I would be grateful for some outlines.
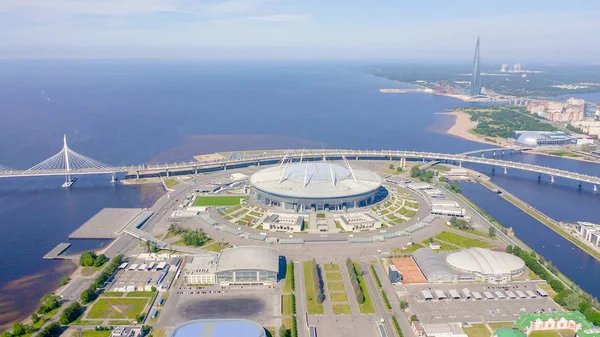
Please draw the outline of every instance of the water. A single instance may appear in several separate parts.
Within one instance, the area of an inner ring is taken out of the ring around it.
[[[150,163],[190,159],[192,155],[230,150],[337,147],[368,149],[408,149],[457,153],[482,148],[486,146],[443,134],[453,122],[453,116],[434,114],[466,103],[445,97],[420,94],[381,94],[378,89],[404,86],[398,83],[362,73],[356,65],[348,63],[260,63],[153,61],[0,61],[0,155],[0,164],[21,169],[27,168],[58,152],[62,145],[62,135],[67,134],[70,147],[77,152],[114,165]],[[24,180],[0,180],[0,248],[7,258],[0,259],[0,302],[14,293],[15,282],[37,292],[20,303],[18,315],[35,306],[38,293],[50,291],[73,266],[42,260],[42,256],[57,244],[66,240],[68,234],[104,207],[142,207],[152,204],[162,192],[158,186],[134,187],[108,184],[109,176],[83,177],[69,190],[60,189],[63,178],[43,178]],[[494,178],[498,184],[542,210],[559,219],[598,221],[595,209],[598,199],[586,185],[580,193],[573,182],[558,180],[552,187],[546,181],[538,186],[535,174],[511,171],[507,177],[498,176]],[[538,156],[511,156],[515,160],[536,162],[597,175],[598,165]],[[54,273],[33,285],[28,282],[27,275],[39,275],[50,271]],[[5,315],[15,306],[0,306],[0,324],[14,318]],[[102,242],[76,242],[76,249],[92,248]],[[571,261],[551,258],[558,268],[567,270]],[[565,273],[578,283],[582,277],[579,273]],[[584,252],[574,251],[580,258],[584,258]],[[532,228],[544,227],[533,222]]]

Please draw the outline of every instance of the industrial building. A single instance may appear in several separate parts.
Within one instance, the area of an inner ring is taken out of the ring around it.
[[[515,131],[515,135],[516,141],[519,145],[535,147],[542,146],[562,146],[576,143],[577,139],[573,137],[566,133],[557,131]]]
[[[254,174],[250,180],[256,192],[257,200],[266,204],[279,206],[284,209],[299,211],[311,209],[316,210],[339,210],[362,207],[372,204],[383,180],[377,173],[363,169],[352,168],[346,159],[343,166],[326,162],[284,163],[264,169]]]
[[[514,277],[522,274],[525,270],[525,262],[520,258],[511,254],[480,248],[468,248],[451,254],[446,257],[446,262],[448,266],[461,273],[472,274],[475,280],[493,283],[505,283],[510,281]]]
[[[184,275],[187,284],[210,284],[233,285],[272,284],[276,283],[278,279],[279,267],[279,258],[278,251],[274,248],[259,246],[239,246],[232,248],[225,249],[218,255],[200,255],[193,257],[192,261],[185,266]]]
[[[255,322],[244,319],[202,319],[188,322],[178,327],[172,332],[171,337],[229,337],[233,336],[240,337],[266,337],[266,331],[262,326]]]

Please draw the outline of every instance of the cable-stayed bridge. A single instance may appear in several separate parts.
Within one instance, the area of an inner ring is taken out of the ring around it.
[[[600,177],[548,167],[485,157],[485,152],[514,151],[509,148],[500,148],[469,152],[465,154],[453,154],[429,152],[392,150],[317,149],[279,150],[255,151],[234,156],[211,160],[205,160],[168,164],[127,166],[115,167],[77,153],[69,148],[65,136],[62,150],[55,155],[26,170],[17,170],[4,166],[0,166],[0,178],[8,178],[46,176],[65,176],[65,183],[62,187],[69,187],[74,181],[76,176],[86,175],[110,174],[114,183],[116,173],[127,173],[129,178],[138,178],[146,176],[166,176],[184,174],[193,174],[203,171],[225,170],[228,168],[252,165],[271,164],[285,160],[295,161],[308,160],[341,160],[345,158],[349,160],[397,160],[405,164],[407,159],[427,161],[432,160],[439,160],[452,161],[458,163],[476,163],[502,168],[506,174],[508,169],[516,169],[538,173],[538,179],[543,175],[548,175],[553,183],[555,177],[570,179],[583,183],[589,183],[594,185],[594,192],[600,184]],[[481,156],[476,155],[481,152]]]

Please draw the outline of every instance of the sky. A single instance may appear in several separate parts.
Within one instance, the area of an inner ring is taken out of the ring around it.
[[[0,58],[18,59],[39,58],[153,58],[218,59],[339,59],[424,60],[458,60],[472,57],[477,36],[481,36],[482,59],[510,62],[531,61],[600,62],[600,2],[587,0],[506,0],[502,1],[444,0],[413,1],[407,0],[296,0],[0,0]]]

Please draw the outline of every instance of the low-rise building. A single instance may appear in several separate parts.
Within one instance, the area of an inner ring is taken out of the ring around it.
[[[426,337],[467,337],[467,335],[460,326],[456,325],[444,324],[422,324],[423,329]]]
[[[369,214],[367,213],[347,213],[338,217],[338,221],[345,231],[352,231],[371,230],[381,228],[382,224],[381,222]]]
[[[533,314],[528,314],[522,313],[519,318],[515,323],[515,326],[521,330],[527,335],[534,331],[546,331],[569,330],[575,331],[578,337],[600,337],[600,330],[585,318],[582,313],[578,311],[572,312],[564,312]]]
[[[112,330],[110,337],[134,337],[140,332],[139,328],[125,327],[118,326]]]
[[[184,274],[185,282],[189,285],[212,284],[216,284],[216,277],[215,272],[217,267],[216,262],[215,256],[206,254],[207,255],[198,255],[193,257],[192,260],[185,265]]]
[[[263,228],[274,231],[302,232],[304,225],[304,216],[298,214],[276,213],[271,213],[263,222]]]

